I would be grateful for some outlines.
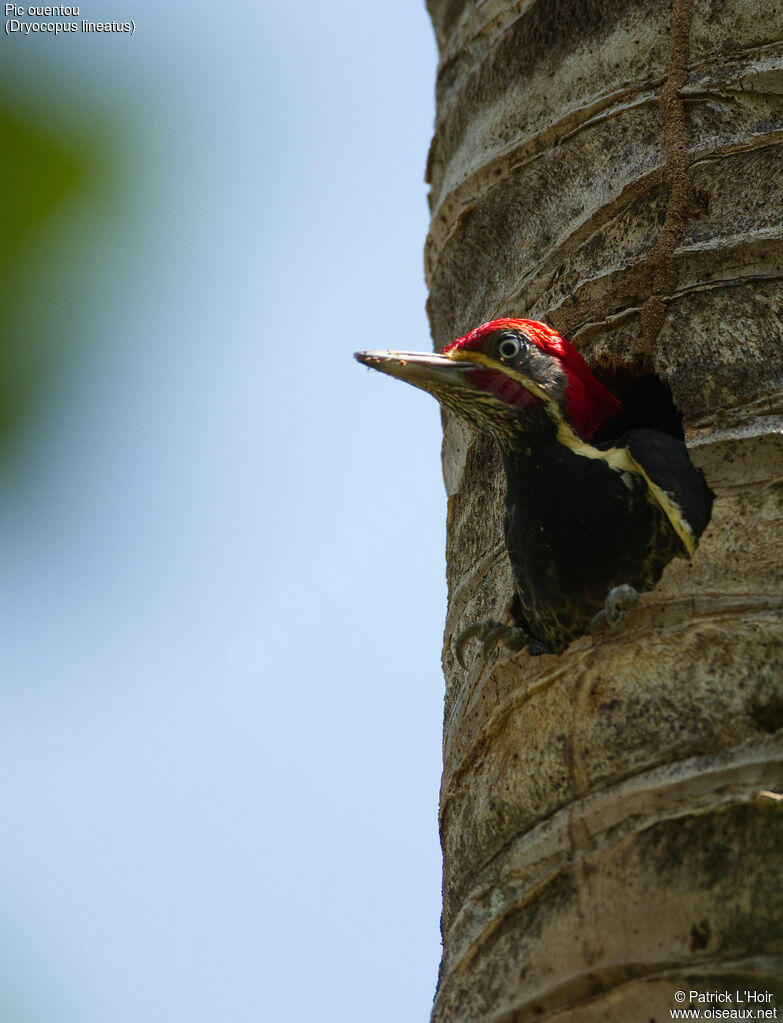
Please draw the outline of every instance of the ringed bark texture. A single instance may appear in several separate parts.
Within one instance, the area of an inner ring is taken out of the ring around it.
[[[543,318],[572,340],[610,388],[653,374],[671,390],[692,455],[716,495],[713,517],[692,560],[673,560],[656,589],[644,595],[621,630],[594,647],[584,637],[559,656],[476,658],[464,673],[451,653],[450,638],[472,621],[508,615],[513,587],[502,538],[502,470],[493,443],[446,417],[443,467],[449,496],[447,568],[450,595],[443,663],[447,681],[441,819],[444,859],[443,958],[433,1017],[438,1023],[608,1020],[620,1023],[669,1019],[676,991],[767,991],[783,1013],[783,798],[783,143],[783,4],[770,0],[427,0],[440,48],[436,129],[429,160],[432,220],[426,251],[432,329],[437,349],[482,321],[503,315]]]

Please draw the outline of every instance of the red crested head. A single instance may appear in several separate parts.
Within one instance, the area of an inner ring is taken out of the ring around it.
[[[527,319],[501,318],[478,326],[443,349],[443,354],[459,358],[472,358],[468,353],[475,353],[484,357],[481,361],[487,372],[487,389],[512,404],[526,405],[531,402],[514,397],[514,388],[500,386],[494,377],[506,377],[505,368],[526,376],[557,401],[563,415],[582,438],[589,441],[602,423],[620,414],[623,404],[592,375],[586,362],[576,349],[555,330],[542,322]]]

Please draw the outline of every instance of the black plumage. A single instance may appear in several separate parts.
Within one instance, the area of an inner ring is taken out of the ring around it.
[[[505,541],[519,596],[521,619],[513,628],[490,621],[469,627],[456,642],[458,658],[467,639],[474,637],[515,647],[529,646],[532,652],[562,652],[572,640],[605,624],[614,625],[623,617],[623,605],[655,585],[667,563],[676,555],[690,556],[711,515],[712,495],[700,471],[693,467],[684,441],[658,429],[636,428],[606,439],[612,424],[627,422],[621,402],[599,383],[575,348],[548,325],[532,320],[503,319],[484,324],[448,346],[441,355],[399,352],[357,352],[359,361],[427,390],[453,412],[494,436],[501,450],[506,477]]]
[[[560,653],[574,638],[587,633],[613,587],[628,585],[639,591],[651,590],[674,555],[688,556],[709,518],[712,497],[700,472],[692,466],[684,442],[658,431],[640,429],[595,447],[578,444],[576,450],[558,440],[556,428],[546,415],[527,416],[526,443],[501,447],[506,476],[505,541],[525,621],[519,623],[544,650]],[[679,532],[650,485],[666,493],[672,516],[682,518]]]

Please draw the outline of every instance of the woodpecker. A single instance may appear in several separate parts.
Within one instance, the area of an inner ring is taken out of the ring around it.
[[[388,351],[356,352],[357,361],[429,392],[453,413],[496,438],[506,474],[505,540],[519,598],[522,620],[512,627],[489,621],[468,627],[455,642],[460,664],[467,639],[483,638],[485,653],[497,643],[534,653],[561,653],[575,638],[618,625],[641,591],[651,590],[674,555],[691,556],[711,514],[712,495],[700,471],[692,465],[684,441],[655,429],[637,428],[612,437],[611,423],[622,421],[623,404],[595,378],[577,350],[553,328],[534,320],[503,318],[482,324],[446,347],[441,354]]]

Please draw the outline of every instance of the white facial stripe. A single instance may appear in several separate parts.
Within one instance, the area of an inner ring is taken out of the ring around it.
[[[582,441],[564,421],[558,430],[558,439],[576,454],[585,457],[603,460],[613,469],[620,472],[632,472],[643,477],[655,499],[669,520],[673,528],[681,540],[690,557],[695,549],[695,541],[692,530],[686,521],[679,506],[663,489],[652,481],[638,462],[634,460],[627,448],[611,448],[606,451],[600,450]]]
[[[463,351],[459,349],[448,353],[449,358],[459,361],[467,361],[474,362],[494,371],[501,372],[518,383],[546,405],[555,415],[559,420],[560,416],[556,402],[535,382],[509,365],[501,364],[480,352],[469,350]]]
[[[660,487],[649,478],[640,464],[633,459],[626,448],[611,448],[604,452],[582,440],[562,416],[556,402],[537,384],[512,367],[506,366],[499,367],[498,363],[480,352],[457,350],[448,354],[450,358],[478,363],[486,368],[501,371],[524,387],[542,402],[558,426],[557,434],[559,441],[576,454],[585,457],[602,460],[616,471],[634,473],[643,477],[654,498],[666,515],[690,557],[695,549],[695,540],[691,529],[676,502]]]

